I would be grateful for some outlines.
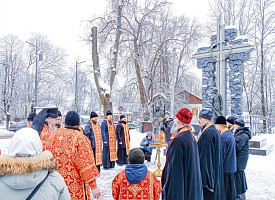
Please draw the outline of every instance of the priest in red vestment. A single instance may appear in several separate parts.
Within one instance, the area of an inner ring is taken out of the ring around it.
[[[129,163],[131,164],[126,165],[126,168],[116,175],[112,183],[112,195],[115,200],[158,200],[160,197],[161,189],[161,185],[159,180],[155,176],[152,172],[148,171],[146,165],[143,164],[145,157],[143,151],[139,148],[132,148],[129,153]]]
[[[112,120],[112,112],[109,110],[107,110],[106,114],[106,118],[101,124],[101,128],[103,147],[103,151],[102,155],[103,167],[105,169],[114,168],[115,166],[115,162],[118,158],[117,159],[116,141],[116,137],[114,124]]]
[[[49,139],[46,145],[46,149],[52,152],[56,159],[57,166],[57,170],[63,177],[69,190],[72,200],[91,200],[90,193],[91,191],[94,198],[100,198],[100,192],[97,186],[96,182],[96,178],[99,177],[99,173],[95,164],[93,152],[90,141],[78,128],[80,121],[79,115],[74,111],[69,111],[65,118],[65,127],[57,130]]]
[[[44,151],[45,149],[45,145],[52,133],[56,131],[56,125],[58,117],[58,108],[44,108],[36,115],[33,121],[31,128],[35,129],[39,134],[41,141],[43,149]]]
[[[98,170],[100,173],[100,167],[102,164],[102,136],[100,126],[98,123],[98,116],[96,112],[92,111],[90,115],[90,122],[89,120],[86,126],[85,125],[84,133],[90,140],[91,142],[91,146],[93,150],[95,161]]]

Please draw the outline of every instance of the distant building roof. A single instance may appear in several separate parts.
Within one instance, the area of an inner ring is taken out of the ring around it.
[[[186,90],[181,91],[183,92],[178,93],[178,97],[179,95],[182,99],[183,97],[183,103],[188,104],[202,104],[202,99],[196,95]]]

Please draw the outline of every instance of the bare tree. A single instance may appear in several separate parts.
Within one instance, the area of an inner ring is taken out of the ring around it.
[[[23,43],[16,36],[12,35],[8,35],[0,39],[0,54],[1,60],[5,61],[4,62],[3,77],[3,87],[2,100],[1,98],[2,103],[1,110],[5,113],[6,117],[6,128],[8,131],[9,127],[10,115],[10,110],[12,106],[17,106],[19,105],[14,105],[16,101],[15,100],[15,95],[16,89],[15,84],[17,79],[19,79],[19,73],[20,69],[22,66],[22,55]]]
[[[62,82],[64,82],[66,74],[64,73],[65,63],[66,65],[65,58],[65,51],[62,49],[53,45],[46,36],[39,33],[33,33],[31,39],[30,37],[29,42],[37,46],[38,52],[43,55],[43,60],[38,63],[38,105],[44,106],[47,104],[56,104],[56,99],[61,99],[67,96],[60,97],[59,95],[63,94],[62,89]],[[33,46],[29,45],[27,50],[28,60],[28,68],[33,69],[29,71],[34,73],[35,61],[36,58],[35,49]],[[34,98],[34,94],[32,92],[32,99]],[[34,88],[34,81],[32,85]],[[34,74],[30,75],[34,77]],[[59,91],[58,93],[53,91]],[[34,89],[29,89],[32,91]]]
[[[105,114],[108,109],[112,110],[111,91],[112,93],[113,85],[115,80],[117,64],[118,60],[119,44],[120,46],[121,28],[122,6],[118,1],[117,5],[114,1],[111,5],[115,8],[115,13],[110,13],[116,16],[116,20],[108,21],[100,24],[102,29],[100,32],[102,38],[106,39],[108,36],[110,41],[114,44],[110,50],[110,54],[106,53],[111,57],[110,62],[110,68],[109,66],[110,74],[109,81],[104,82],[101,72],[99,62],[98,47],[97,43],[98,39],[97,34],[98,36],[97,27],[92,27],[92,55],[94,75],[94,78],[100,99],[103,106],[103,111]],[[104,31],[109,28],[116,30],[113,32],[108,30],[105,35]],[[101,22],[105,20],[104,18],[99,18]],[[115,37],[114,42],[111,38]],[[92,20],[92,22],[94,21],[96,20]],[[109,26],[110,23],[110,28]]]

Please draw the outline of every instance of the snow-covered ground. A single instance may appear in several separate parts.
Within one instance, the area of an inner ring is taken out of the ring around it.
[[[266,156],[262,156],[250,155],[246,171],[247,181],[248,183],[247,200],[275,200],[275,150]],[[125,166],[116,166],[114,169],[104,170],[101,167],[101,176],[97,180],[98,187],[100,188],[102,195],[102,199],[106,200],[113,199],[112,196],[111,187],[112,181],[116,174],[123,170]],[[131,140],[131,148],[135,147],[139,147],[140,142],[145,135],[135,130],[130,130]],[[1,139],[1,133],[3,129],[0,129],[0,148],[4,154],[7,153],[7,149],[10,141],[10,139]],[[151,162],[149,164],[146,160],[145,163],[149,170],[153,172],[157,169],[156,162],[154,166],[156,152],[154,149],[152,156]],[[275,145],[275,133],[270,135],[264,135],[259,137],[268,137],[268,143]],[[162,168],[165,162],[165,158],[161,151],[161,160]]]

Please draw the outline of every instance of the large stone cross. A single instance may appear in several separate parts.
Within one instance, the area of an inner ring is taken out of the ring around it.
[[[217,20],[217,33],[211,35],[211,45],[207,47],[202,47],[197,50],[197,52],[192,56],[197,59],[197,67],[202,70],[202,99],[204,108],[211,108],[212,106],[210,102],[211,98],[211,91],[216,87],[221,95],[223,100],[223,107],[222,114],[225,116],[230,114],[235,115],[242,115],[242,104],[243,82],[243,73],[244,75],[243,62],[249,60],[250,54],[254,47],[253,45],[249,43],[247,38],[243,36],[237,36],[237,30],[232,26],[225,26],[223,12]]]

